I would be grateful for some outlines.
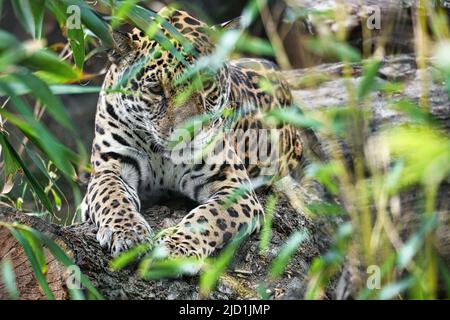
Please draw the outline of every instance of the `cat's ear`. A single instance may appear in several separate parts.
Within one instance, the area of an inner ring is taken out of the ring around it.
[[[241,16],[237,17],[222,23],[214,26],[212,27],[217,30],[223,29],[221,30],[232,30],[239,29],[241,26]]]
[[[115,63],[123,57],[133,50],[133,42],[131,37],[130,34],[123,32],[115,30],[112,33],[113,42],[113,46],[112,47],[108,52],[108,57],[111,61]]]
[[[113,30],[113,36],[114,46],[117,51],[122,54],[125,54],[129,52],[133,49],[133,42],[132,38],[130,34],[125,32],[115,30],[114,32]]]

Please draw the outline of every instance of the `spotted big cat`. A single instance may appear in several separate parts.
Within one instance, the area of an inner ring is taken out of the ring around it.
[[[93,168],[86,194],[81,205],[82,218],[98,226],[97,241],[115,255],[144,241],[165,247],[170,257],[192,257],[203,259],[222,247],[238,234],[249,234],[258,229],[264,217],[264,210],[255,193],[255,179],[261,178],[268,183],[289,175],[302,161],[305,146],[302,132],[292,125],[278,121],[266,121],[265,115],[268,111],[294,106],[293,98],[288,85],[272,62],[256,59],[244,59],[225,61],[196,86],[183,79],[189,69],[214,54],[217,47],[211,31],[218,27],[211,27],[184,11],[165,9],[159,13],[166,23],[159,22],[157,27],[169,41],[178,54],[135,27],[131,33],[114,33],[115,48],[112,54],[112,63],[106,75],[98,103],[91,160]],[[141,201],[155,193],[168,190],[176,191],[199,203],[179,223],[155,234],[141,214]],[[202,119],[207,118],[193,136],[191,143],[206,142],[209,147],[199,160],[187,161],[179,152],[174,159],[174,134],[192,119]],[[192,47],[196,55],[175,37],[171,28],[175,29]],[[270,156],[263,159],[260,145],[264,145],[264,154]],[[271,143],[276,135],[276,144]]]

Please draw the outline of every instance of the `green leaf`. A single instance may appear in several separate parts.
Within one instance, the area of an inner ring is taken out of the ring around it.
[[[49,237],[39,232],[34,229],[24,225],[18,225],[17,227],[32,233],[35,237],[40,239],[50,251],[54,257],[66,267],[70,267],[75,265],[71,258],[69,258],[65,252]],[[103,300],[102,296],[97,290],[90,282],[87,277],[83,274],[81,274],[80,277],[81,282],[83,285],[96,299]]]
[[[67,21],[67,9],[65,5],[60,1],[54,1],[50,0],[45,3],[47,8],[53,15],[57,20],[60,25],[63,26]]]
[[[268,199],[266,205],[265,211],[264,222],[261,232],[260,237],[260,241],[259,245],[260,249],[261,252],[265,252],[269,249],[269,245],[272,232],[272,223],[273,217],[277,203],[278,199],[276,195],[271,195]]]
[[[60,197],[57,192],[53,189],[51,189],[52,197],[53,195],[54,202],[58,211],[61,210],[62,204],[61,198]]]
[[[256,290],[260,296],[260,299],[263,300],[269,300],[270,296],[270,290],[268,284],[264,282],[260,282],[262,283],[259,283],[256,289]]]
[[[258,14],[260,10],[260,6],[264,7],[266,0],[261,1],[257,0],[251,0],[253,1],[249,1],[245,8],[243,10],[241,16],[240,23],[240,27],[244,29],[249,27],[253,21],[254,21]]]
[[[34,38],[38,39],[42,38],[43,34],[43,22],[45,7],[45,0],[29,0],[32,13],[34,22]]]
[[[27,32],[36,39],[40,39],[42,37],[44,9],[45,9],[45,0],[12,0],[11,2],[15,13],[20,24],[21,23]]]
[[[126,18],[128,14],[136,4],[140,2],[140,0],[126,0],[124,1],[119,1],[117,5],[116,4],[117,9],[115,9],[115,6],[112,6],[113,12],[112,17],[113,17],[111,25],[112,25],[113,29],[117,28],[124,18]]]
[[[339,188],[337,183],[334,179],[341,174],[342,169],[337,162],[327,162],[329,163],[318,164],[314,163],[306,167],[305,171],[307,176],[315,179],[326,187],[330,193],[335,194],[339,194]]]
[[[274,121],[278,123],[284,123],[291,124],[297,127],[302,128],[310,128],[314,130],[317,130],[323,127],[322,123],[316,120],[306,116],[298,107],[292,107],[288,108],[281,108],[273,109],[266,113],[265,118],[266,121]]]
[[[33,114],[23,99],[16,96],[7,83],[0,81],[0,88],[10,96],[10,101],[15,107],[25,120],[24,122],[15,116],[7,112],[3,109],[0,109],[0,114],[12,122],[38,147],[51,159],[58,169],[64,173],[69,182],[74,175],[74,170],[70,163],[71,158],[67,156],[76,156],[72,159],[78,159],[78,156],[68,151],[68,149],[61,145],[48,131],[43,124],[35,119]]]
[[[110,261],[110,268],[113,270],[119,270],[123,268],[137,260],[139,256],[147,252],[150,248],[150,244],[146,243],[142,243],[122,253],[121,254]]]
[[[73,5],[78,7],[80,10],[80,17],[83,24],[96,35],[100,38],[104,46],[108,47],[112,46],[113,42],[110,30],[108,24],[89,7],[84,1],[80,0],[54,0],[59,1],[66,5],[66,8]]]
[[[189,275],[191,276],[197,272],[201,267],[203,263],[202,261],[194,258],[178,258],[162,259],[164,260],[149,258],[145,258],[142,262],[139,267],[139,272],[141,277],[146,280],[156,280],[166,278],[175,278],[184,275]]]
[[[148,20],[146,11],[140,10],[137,7],[129,13],[129,17],[132,23],[137,27],[146,33],[147,36],[157,41],[162,47],[173,55],[180,62],[185,66],[189,66],[185,59],[172,43],[157,27],[158,27],[154,20]]]
[[[382,132],[383,141],[386,141],[392,155],[402,160],[403,164],[401,175],[399,179],[397,188],[406,187],[416,184],[432,185],[436,185],[448,177],[450,170],[450,139],[439,130],[434,129],[429,126],[417,125],[413,126],[409,125],[397,125]]]
[[[82,290],[80,289],[69,289],[69,293],[71,298],[69,299],[74,300],[86,300],[85,296],[84,295]]]
[[[330,56],[338,58],[340,61],[351,62],[355,63],[361,61],[361,55],[356,49],[345,43],[340,42],[332,39],[310,39],[307,44],[310,50],[319,55],[324,56]]]
[[[91,86],[71,85],[51,85],[50,88],[53,94],[59,95],[74,94],[82,94],[93,93],[97,93],[101,91],[101,87],[97,86]]]
[[[14,36],[7,32],[3,30],[0,30],[0,52],[18,45],[20,44],[15,38]]]
[[[47,268],[45,256],[42,244],[39,239],[27,230],[20,230],[21,233],[24,238],[29,244],[36,258],[36,261],[42,273],[42,274],[46,274],[47,270]]]
[[[82,74],[71,65],[64,61],[57,55],[50,51],[39,47],[26,47],[10,34],[0,29],[0,70],[12,64],[20,64],[33,70],[37,70],[41,72],[46,72],[57,76],[66,81],[72,81],[80,79]]]
[[[313,259],[308,275],[309,281],[307,290],[305,294],[305,299],[317,299],[323,291],[325,286],[327,285],[329,281],[341,267],[346,255],[348,244],[353,232],[353,228],[351,223],[347,222],[340,225],[335,235],[330,249],[323,255]]]
[[[398,266],[402,269],[408,266],[422,245],[424,241],[427,234],[436,226],[437,220],[437,215],[435,214],[432,216],[426,218],[417,232],[411,236],[405,244],[399,250],[397,258],[397,262]]]
[[[357,94],[360,101],[368,94],[374,89],[377,84],[376,77],[381,64],[380,60],[374,59],[367,62],[364,68],[363,76],[358,86]]]
[[[72,28],[68,29],[67,33],[69,42],[72,49],[75,65],[79,68],[77,69],[83,70],[84,63],[85,57],[85,49],[84,32],[82,27],[78,28],[80,29]]]
[[[431,114],[416,104],[410,101],[405,99],[402,99],[399,101],[389,105],[389,106],[395,110],[403,113],[407,115],[409,119],[417,123],[422,124],[438,124]]]
[[[44,167],[43,162],[43,161],[35,151],[30,150],[30,149],[26,144],[22,144],[22,145],[28,156],[29,156],[33,163],[40,172],[52,183],[54,188],[61,194],[64,196],[64,193],[60,188],[56,182],[52,177],[50,177],[48,170]],[[55,204],[58,205],[61,200],[55,199],[54,195]],[[52,192],[56,192],[52,189]],[[57,198],[59,196],[57,195],[56,195]]]
[[[307,207],[312,213],[316,215],[333,216],[340,216],[345,215],[345,211],[341,206],[337,204],[320,201],[313,201],[307,205]]]
[[[1,150],[0,155],[3,155],[4,166],[3,167],[6,175],[10,175],[15,174],[17,169],[18,169],[18,165],[16,161],[15,160],[14,154],[11,152],[9,148],[2,147]]]
[[[166,20],[159,15],[140,6],[135,6],[129,11],[128,17],[135,25],[143,31],[148,33],[148,31],[154,29],[155,21],[160,23],[182,46],[185,51],[196,57],[200,55],[191,42],[186,39],[182,33]],[[172,53],[178,60],[184,64],[187,62],[185,60],[178,51],[164,34],[158,30],[156,30],[155,38],[164,48]],[[101,1],[105,3],[105,0]]]
[[[10,34],[0,29],[0,70],[13,64],[22,65],[33,70],[37,70],[40,72],[45,72],[58,77],[61,81],[73,81],[81,79],[82,74],[71,65],[64,61],[57,55],[52,52],[45,49],[35,48],[31,49],[26,47]]]
[[[78,17],[74,16],[79,13],[76,8],[80,8],[78,7],[68,8],[68,5],[67,5],[61,1],[46,1],[47,7],[53,14],[57,19],[59,23],[63,29],[67,30],[67,36],[72,49],[73,56],[75,64],[79,70],[83,70],[84,63],[85,57],[85,34],[84,29],[81,23],[82,22],[81,9],[80,12],[80,16]],[[80,19],[79,26],[77,26],[74,19],[78,18]]]
[[[30,73],[23,73],[17,73],[12,75],[17,79],[23,83],[24,85],[28,87],[32,95],[42,102],[49,114],[59,123],[65,127],[73,132],[74,130],[72,123],[66,112],[64,107],[59,99],[55,96],[52,93],[45,82]]]
[[[16,283],[13,265],[9,257],[4,257],[6,258],[3,258],[0,264],[1,273],[2,277],[2,281],[7,292],[11,300],[17,300],[19,297],[19,292]]]
[[[445,282],[445,286],[447,293],[447,300],[450,296],[450,270],[448,265],[444,262],[442,258],[439,258],[438,261],[438,268],[442,276],[443,280],[444,284]]]
[[[29,57],[23,60],[23,64],[27,67],[40,72],[46,72],[57,77],[62,80],[69,81],[75,81],[81,79],[81,73],[73,68],[74,67],[64,61],[59,57],[55,54],[49,51],[45,50],[40,50]]]
[[[1,36],[5,34],[0,30],[0,41],[6,41],[3,43],[7,43],[2,50],[0,47],[0,71],[5,73],[9,70],[11,70],[11,66],[19,64],[23,59],[27,57],[27,53],[25,49],[18,44],[14,43],[15,39],[12,39],[14,41],[10,44],[6,42],[12,40],[6,37]]]
[[[413,278],[406,278],[406,279],[393,283],[391,283],[382,288],[379,293],[378,298],[380,300],[385,300],[392,299],[398,296],[402,292],[412,286],[413,282],[414,282]]]
[[[23,161],[11,145],[4,134],[0,132],[0,142],[4,150],[7,149],[10,155],[15,162],[17,166],[23,170],[25,176],[36,194],[46,209],[50,212],[52,212],[52,206],[50,201],[44,190],[43,186],[40,183],[31,172],[30,170]]]
[[[97,86],[92,86],[70,85],[60,85],[56,84],[48,86],[51,92],[55,95],[78,94],[97,93],[101,91],[101,87]],[[18,96],[28,94],[31,92],[29,88],[20,82],[14,81],[14,78],[9,75],[1,78],[0,77],[0,81],[5,80],[9,83],[12,90]],[[8,96],[0,87],[0,97]]]
[[[247,35],[243,34],[236,43],[235,49],[242,52],[249,53],[261,56],[275,56],[275,51],[272,46],[271,43],[265,40]]]
[[[45,235],[41,234],[41,238],[45,244],[49,249],[57,260],[64,264],[65,267],[73,266],[74,263],[67,255],[55,242]],[[103,300],[103,297],[91,283],[87,277],[83,274],[81,274],[80,277],[81,282],[86,289],[98,300]]]
[[[395,268],[396,254],[394,251],[392,254],[385,258],[381,266],[380,279],[382,279],[392,272],[393,268]],[[366,286],[366,288],[361,291],[356,299],[359,300],[366,300],[370,299],[374,297],[374,294],[379,294],[379,291],[374,289],[370,287],[370,288]]]
[[[152,58],[151,54],[144,56],[136,59],[132,65],[125,71],[122,74],[114,87],[110,88],[113,91],[119,91],[126,86],[126,84],[138,74]]]
[[[47,298],[51,300],[55,299],[53,294],[48,284],[34,253],[34,252],[28,241],[26,239],[21,232],[12,227],[8,226],[7,227],[12,234],[23,248],[26,255],[34,273],[35,277]]]
[[[295,231],[289,238],[284,246],[280,250],[273,262],[272,262],[269,273],[270,277],[277,278],[281,276],[292,257],[297,249],[303,241],[307,239],[307,234],[302,231]]]
[[[209,295],[216,285],[221,275],[225,270],[235,255],[236,250],[245,238],[245,234],[239,234],[225,247],[217,258],[213,258],[207,261],[207,265],[206,270],[200,276],[200,283],[199,281],[200,291],[201,295],[205,297]]]

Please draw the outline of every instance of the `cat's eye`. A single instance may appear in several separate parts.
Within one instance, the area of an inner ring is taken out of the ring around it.
[[[149,91],[153,94],[158,95],[162,95],[164,94],[164,90],[162,86],[160,84],[156,83],[149,86]]]

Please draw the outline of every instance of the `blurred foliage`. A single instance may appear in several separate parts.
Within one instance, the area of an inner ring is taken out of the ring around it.
[[[36,278],[43,292],[48,299],[53,300],[54,296],[45,277],[47,270],[45,248],[47,248],[57,261],[67,268],[71,267],[75,264],[60,247],[51,239],[47,236],[27,226],[15,223],[11,223],[0,222],[0,227],[7,228],[10,232],[23,248]],[[75,289],[68,287],[69,295],[74,299],[102,299],[101,294],[94,288],[85,275],[80,274],[80,288]],[[11,298],[16,298],[18,293],[14,280],[15,278],[10,261],[6,259],[2,262],[3,270],[2,279]]]
[[[267,121],[277,121],[315,130],[333,143],[328,161],[312,163],[306,170],[308,176],[322,183],[336,201],[328,203],[313,203],[308,206],[313,215],[337,215],[346,220],[336,230],[333,242],[327,252],[313,260],[308,274],[306,299],[322,299],[329,285],[346,263],[355,278],[354,295],[362,299],[418,298],[429,299],[450,295],[450,272],[436,249],[437,200],[440,184],[449,182],[450,164],[450,136],[431,115],[426,98],[416,102],[392,98],[391,109],[402,113],[410,120],[405,124],[385,127],[375,136],[369,134],[370,115],[367,111],[372,91],[402,92],[402,82],[379,84],[377,76],[381,63],[378,49],[370,59],[363,60],[359,51],[347,44],[344,29],[334,33],[321,27],[318,35],[308,40],[308,48],[315,54],[332,56],[344,63],[344,76],[349,98],[348,105],[304,115],[296,106],[282,110],[273,110],[266,115]],[[61,100],[60,95],[99,92],[99,87],[83,86],[79,83],[93,76],[83,71],[87,59],[112,46],[111,30],[126,22],[143,30],[183,63],[184,59],[162,32],[154,27],[153,21],[163,21],[164,25],[183,45],[186,50],[196,53],[178,31],[153,12],[139,5],[140,1],[100,0],[101,13],[82,0],[11,0],[17,19],[31,38],[23,43],[6,30],[0,30],[0,128],[3,183],[1,195],[2,204],[31,210],[44,217],[52,216],[63,206],[66,196],[59,186],[61,179],[71,186],[75,206],[80,200],[77,174],[88,169],[87,154]],[[230,263],[244,237],[238,237],[218,255],[203,263],[189,259],[167,260],[163,251],[148,244],[139,245],[111,261],[112,269],[121,269],[140,258],[139,273],[146,280],[190,274],[201,268],[200,293],[205,297],[212,291]],[[219,32],[216,51],[189,68],[184,80],[197,81],[191,77],[203,69],[215,70],[229,57],[245,53],[271,55],[284,69],[289,65],[276,34],[268,34],[269,41],[253,37],[246,31],[254,19],[267,10],[264,0],[250,0],[242,13],[238,29]],[[53,295],[45,278],[46,268],[44,246],[67,268],[73,263],[51,239],[26,226],[1,223],[22,245],[43,292],[51,299]],[[425,70],[426,64],[421,63],[433,53],[424,50],[434,44],[434,68],[450,92],[449,32],[445,12],[431,11],[430,30],[433,40],[423,33],[417,46],[418,67]],[[303,230],[296,230],[278,251],[267,273],[267,283],[262,283],[260,288],[261,298],[267,298],[265,287],[283,274],[292,257],[308,236]],[[421,191],[416,215],[417,225],[411,225],[406,237],[397,223],[389,201],[412,189]],[[74,151],[61,144],[42,122],[42,113],[47,113],[61,128],[72,134],[78,148]],[[260,248],[262,254],[266,253],[270,244],[272,223],[278,197],[272,196],[265,207],[267,216],[262,230]],[[315,23],[326,25],[324,21],[333,17],[338,20],[346,17],[330,9],[309,11],[295,10],[287,11],[286,20],[313,15]],[[67,41],[59,51],[45,40],[44,22],[47,18],[56,20]],[[1,278],[12,298],[18,297],[12,263],[6,259],[0,262]],[[369,290],[366,285],[369,275],[366,271],[371,266],[379,266],[381,287]],[[102,298],[83,275],[82,282],[86,292],[71,292],[73,298]],[[363,75],[356,86],[352,85],[350,65],[355,63],[363,64]],[[76,7],[80,11],[81,23],[80,28],[66,28]],[[341,139],[351,148],[354,158],[349,166],[340,144]],[[311,75],[307,83],[326,81],[327,75]],[[422,85],[423,97],[428,97],[426,81]],[[423,23],[424,16],[419,16],[418,23]],[[237,201],[238,193],[230,201]]]

